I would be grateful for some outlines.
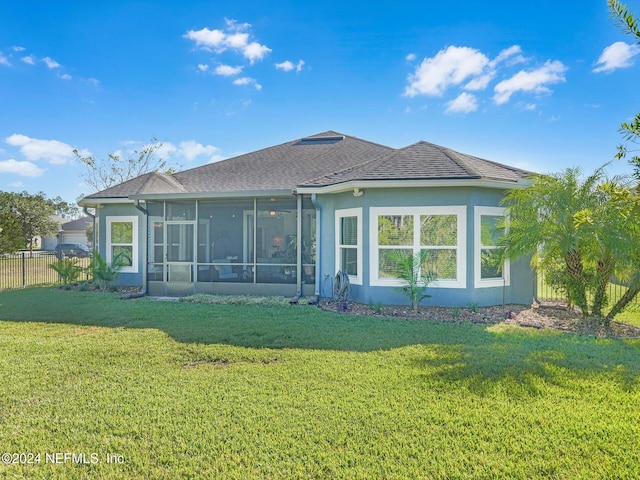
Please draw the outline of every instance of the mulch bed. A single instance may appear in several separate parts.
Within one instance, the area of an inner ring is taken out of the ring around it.
[[[419,307],[417,315],[409,306],[379,306],[348,302],[348,308],[344,314],[378,317],[455,322],[467,322],[485,324],[492,324],[503,323],[538,329],[547,328],[555,329],[560,331],[607,338],[640,338],[640,327],[614,321],[607,323],[601,318],[594,317],[582,318],[579,312],[560,305],[512,305],[471,308],[429,307]],[[320,308],[329,311],[339,311],[344,310],[337,302],[329,301],[320,301]]]

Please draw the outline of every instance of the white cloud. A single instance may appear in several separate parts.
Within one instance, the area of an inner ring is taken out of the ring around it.
[[[59,78],[66,80],[71,80],[72,78],[72,76],[68,74],[63,74],[59,75]]]
[[[411,97],[418,95],[426,95],[441,96],[449,87],[460,84],[469,78],[482,74],[485,68],[489,63],[489,59],[479,51],[472,48],[451,46],[442,50],[432,58],[425,58],[412,75],[408,76],[409,85],[405,90],[405,95]]]
[[[474,91],[483,90],[487,87],[489,83],[495,76],[495,71],[490,71],[490,72],[472,79],[464,86],[465,89]]]
[[[243,53],[246,58],[253,64],[257,60],[262,60],[266,55],[272,51],[271,49],[264,45],[262,45],[256,42],[252,42],[243,48]]]
[[[230,48],[235,49],[241,49],[245,48],[248,44],[249,34],[245,33],[238,33],[240,32],[229,35],[227,35],[224,40],[224,44]]]
[[[455,99],[447,103],[447,108],[444,112],[448,114],[459,113],[469,113],[477,110],[478,106],[477,100],[475,96],[466,92],[463,92]]]
[[[18,52],[24,51],[26,50],[25,47],[19,46],[14,46],[13,45],[12,50]]]
[[[50,57],[46,57],[42,59],[46,64],[49,69],[52,69],[61,67],[61,65]]]
[[[22,62],[23,62],[29,65],[35,65],[35,58],[33,55],[29,55],[21,58]]]
[[[166,159],[175,154],[178,150],[172,143],[168,142],[158,142],[155,144],[146,144],[142,146],[142,150],[151,147],[155,147],[155,154],[158,158],[162,159]],[[118,151],[118,155],[122,155],[120,151]],[[159,145],[157,144],[162,143]]]
[[[19,134],[13,134],[5,139],[5,142],[13,146],[19,147],[20,152],[29,160],[45,160],[54,165],[59,165],[69,163],[74,158],[73,147],[65,143],[55,140],[44,140],[31,138],[27,136]],[[91,153],[83,150],[81,154],[85,156]]]
[[[537,107],[536,104],[528,104],[524,106],[523,109],[527,111],[532,111],[536,110]]]
[[[14,182],[7,183],[9,184],[7,185],[13,188],[24,188],[25,186],[24,182],[20,181],[16,181]]]
[[[190,30],[183,36],[196,42],[196,46],[207,48],[213,48],[217,50],[223,46],[226,35],[223,31],[216,29],[210,30],[206,27],[198,31]]]
[[[596,63],[596,67],[592,71],[596,73],[602,72],[609,73],[616,69],[628,67],[633,65],[632,59],[640,53],[640,46],[619,41],[612,44],[605,48]]]
[[[494,98],[495,103],[499,105],[506,103],[514,93],[519,92],[549,93],[550,90],[547,85],[565,82],[565,78],[564,74],[567,69],[560,61],[551,61],[549,60],[540,68],[528,71],[522,70],[512,77],[497,84],[494,89],[495,93]]]
[[[189,161],[193,161],[197,157],[203,155],[207,155],[210,159],[212,161],[220,159],[219,152],[220,150],[216,147],[212,145],[207,145],[205,146],[193,140],[179,142],[179,153]]]
[[[10,160],[0,161],[0,173],[14,174],[27,177],[36,177],[41,176],[45,171],[32,163],[27,161],[17,161],[14,159],[8,159]]]
[[[3,56],[4,55],[0,54],[0,65],[11,66],[11,65],[7,57]]]
[[[492,67],[494,67],[500,63],[504,62],[508,60],[507,65],[513,65],[527,61],[522,55],[522,48],[518,45],[514,45],[502,50],[498,55],[491,63]]]
[[[276,63],[275,65],[276,69],[279,69],[288,72],[294,69],[295,67],[293,63],[288,60],[281,63]]]
[[[203,72],[204,72],[208,71],[209,67],[208,65],[204,64],[198,64],[198,69]]]
[[[415,60],[417,58],[416,54],[412,53],[409,53],[405,58],[405,59],[407,62],[411,62]]]
[[[299,60],[297,64],[295,64],[292,62],[288,60],[284,61],[284,62],[275,64],[276,69],[279,69],[288,72],[292,71],[294,68],[296,71],[296,73],[300,73],[305,63],[303,60]]]
[[[266,55],[272,51],[270,48],[255,41],[250,42],[250,33],[246,32],[252,25],[245,23],[239,24],[234,20],[226,19],[227,31],[216,29],[211,30],[206,27],[199,30],[190,30],[183,36],[195,42],[197,47],[199,47],[221,53],[228,49],[230,49],[240,53],[249,60],[251,64],[258,60],[262,60]]]
[[[261,91],[262,87],[255,79],[247,77],[242,77],[235,80],[234,80],[233,84],[236,85],[240,86],[249,85],[253,85],[256,89]]]
[[[227,76],[233,76],[238,74],[243,70],[243,66],[238,66],[234,67],[227,65],[220,65],[215,69],[215,73],[216,75]]]

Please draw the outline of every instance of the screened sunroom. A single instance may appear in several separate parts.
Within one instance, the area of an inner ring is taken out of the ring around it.
[[[309,295],[314,293],[316,254],[316,211],[309,196],[204,199],[181,201],[147,201],[145,208],[147,215],[147,281],[149,294],[177,295],[194,292],[236,294],[275,294],[292,295],[299,293]]]

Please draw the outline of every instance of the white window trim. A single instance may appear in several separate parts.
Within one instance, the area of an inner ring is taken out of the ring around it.
[[[341,245],[340,241],[341,237],[341,219],[347,217],[356,217],[357,227],[357,243],[355,246],[357,253],[357,268],[358,276],[349,275],[349,280],[351,284],[359,285],[363,285],[363,214],[361,206],[360,208],[341,209],[335,211],[335,268],[336,274],[341,268]]]
[[[370,209],[370,268],[371,274],[370,285],[375,286],[403,286],[403,281],[399,279],[379,278],[378,215],[450,215],[455,214],[457,218],[457,245],[453,248],[457,249],[457,268],[455,280],[434,280],[427,285],[431,288],[453,288],[462,289],[466,288],[467,269],[466,265],[467,239],[466,217],[467,211],[467,206],[426,206],[422,207],[374,207]],[[419,244],[419,234],[414,232],[414,244],[412,248]]]
[[[510,285],[510,261],[507,259],[503,265],[502,278],[486,279],[481,279],[481,251],[483,247],[481,244],[481,216],[501,216],[506,217],[508,222],[508,217],[506,208],[500,207],[474,206],[474,286],[477,288],[501,287]]]
[[[112,254],[111,231],[113,223],[124,223],[128,222],[132,223],[132,266],[125,266],[120,269],[120,273],[138,273],[138,220],[139,220],[137,216],[106,216],[106,260],[109,264],[113,261]]]

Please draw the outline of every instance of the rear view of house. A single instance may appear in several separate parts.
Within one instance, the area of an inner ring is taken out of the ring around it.
[[[339,270],[349,275],[352,300],[401,304],[407,301],[392,288],[400,284],[390,254],[393,250],[411,254],[424,249],[429,253],[428,269],[436,278],[430,285],[430,304],[445,306],[486,305],[532,302],[534,277],[527,261],[499,264],[497,243],[506,210],[499,205],[507,190],[524,186],[530,173],[422,141],[399,150],[330,131],[170,175],[149,173],[84,198],[80,205],[95,208],[96,247],[109,262],[118,255],[126,261],[118,280],[121,285],[140,286],[151,295],[184,295],[193,293],[303,295],[331,296],[334,277]]]

